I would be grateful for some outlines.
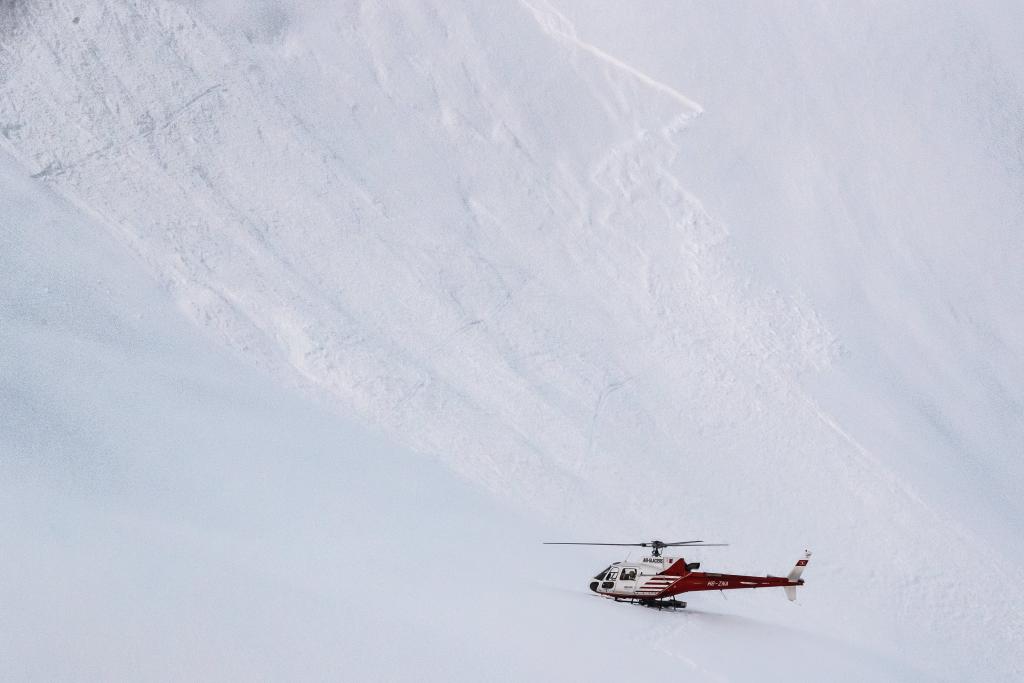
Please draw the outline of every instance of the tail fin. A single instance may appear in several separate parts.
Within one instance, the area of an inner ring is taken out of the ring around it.
[[[808,563],[811,553],[811,552],[805,550],[804,556],[798,561],[787,577],[789,581],[795,581],[799,580],[805,567]]]
[[[786,578],[795,585],[783,586],[787,597],[791,601],[795,601],[796,597],[796,585],[800,580],[802,573],[808,562],[811,555],[810,551],[805,550],[804,556],[798,561]]]

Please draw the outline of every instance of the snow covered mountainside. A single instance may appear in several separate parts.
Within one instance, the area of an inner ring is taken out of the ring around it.
[[[533,551],[538,531],[432,464],[332,417],[210,345],[132,255],[100,226],[23,174],[24,169],[2,154],[0,164],[3,257],[0,350],[0,454],[0,538],[5,558],[0,568],[0,680],[469,679],[492,670],[494,680],[537,680],[549,676],[625,676],[639,658],[649,675],[672,675],[676,664],[641,638],[620,642],[598,603],[563,588],[594,569],[582,559],[541,577],[518,559]],[[646,628],[636,614],[616,615],[631,631]],[[871,671],[854,653],[840,651],[854,671]]]
[[[209,647],[181,676],[359,672],[384,678],[422,676],[412,665],[373,670],[396,645],[414,644],[436,678],[479,674],[480,652],[503,651],[494,678],[680,670],[706,680],[794,677],[1011,680],[1023,675],[1024,507],[1024,364],[1022,56],[999,4],[975,11],[753,6],[743,9],[582,2],[245,3],[39,1],[0,5],[0,143],[6,151],[3,229],[3,488],[8,515],[2,533],[29,558],[4,586],[28,600],[56,582],[66,600],[82,600],[77,587],[115,560],[133,591],[118,596],[111,624],[143,623],[138,664],[117,660],[117,632],[89,629],[105,601],[80,604],[55,664],[44,655],[56,605],[8,642],[15,674],[96,672],[101,678],[181,665],[182,651]],[[772,593],[694,599],[690,615],[635,614],[573,593],[608,557],[532,546],[551,531],[617,540],[679,534],[735,544],[695,559],[724,570],[783,571],[805,546],[816,552],[797,606]],[[406,581],[425,555],[425,583],[409,585],[415,617],[376,614],[375,603],[332,584],[355,555],[380,549],[405,558],[380,580]],[[288,642],[290,656],[264,653],[247,668],[216,669],[217,639],[238,655]],[[209,617],[211,639],[173,640],[158,655],[142,646]],[[474,533],[503,568],[500,583],[480,580],[491,565],[456,541]],[[468,597],[451,602],[428,588],[446,582],[446,553]],[[233,593],[217,578],[239,569],[220,544],[236,544],[249,578]],[[391,483],[421,491],[422,504],[396,503]],[[169,600],[168,595],[203,601],[204,587],[231,610]],[[94,299],[105,291],[141,294],[115,306]],[[283,478],[264,511],[254,490]],[[355,621],[365,626],[346,648],[334,639]],[[271,603],[256,619],[244,618],[255,595]],[[205,513],[218,518],[209,536],[195,537]],[[148,499],[167,508],[135,521]],[[76,360],[64,351],[82,343],[93,350]],[[130,607],[150,600],[164,619]],[[38,504],[64,520],[44,526]],[[372,447],[365,426],[393,445]],[[358,522],[370,508],[384,521]]]

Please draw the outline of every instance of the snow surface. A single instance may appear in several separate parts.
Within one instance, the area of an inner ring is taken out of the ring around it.
[[[474,678],[512,680],[629,674],[633,657],[650,660],[658,651],[637,634],[651,627],[635,612],[609,617],[602,602],[574,589],[599,560],[579,558],[556,567],[521,560],[536,551],[537,529],[432,464],[331,416],[210,345],[126,248],[75,208],[59,200],[4,155],[0,169],[3,186],[3,308],[0,462],[0,534],[5,560],[0,571],[0,678],[11,680],[437,679]],[[672,674],[674,662],[654,660],[643,666],[651,673]]]
[[[597,2],[314,4],[100,1],[7,4],[0,15],[0,142],[3,148],[0,434],[4,547],[22,561],[3,565],[2,669],[9,678],[598,678],[683,672],[698,679],[1010,680],[1024,676],[1023,588],[1024,305],[1022,164],[1024,61],[1008,6],[972,10],[755,4],[741,9],[645,2],[643,11]],[[702,537],[735,545],[693,555],[711,569],[784,573],[805,546],[816,551],[795,606],[773,591],[691,597],[687,613],[654,613],[593,599],[584,585],[614,554],[535,545],[559,538]]]

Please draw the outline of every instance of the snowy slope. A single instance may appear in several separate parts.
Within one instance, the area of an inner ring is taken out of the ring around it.
[[[668,614],[611,605],[586,593],[582,579],[604,564],[598,551],[551,560],[538,558],[539,528],[452,478],[437,466],[333,417],[210,346],[129,252],[97,224],[38,184],[5,154],[0,161],[2,196],[0,335],[0,455],[0,539],[7,559],[0,568],[0,676],[6,680],[214,680],[254,678],[400,680],[538,680],[693,674],[714,680],[764,669],[764,664],[734,660],[714,642],[724,638],[771,659],[779,651],[815,647],[828,657],[783,663],[780,672],[859,679],[900,671],[900,664],[805,631],[771,629],[736,610]],[[710,660],[692,659],[678,641],[698,646]]]
[[[832,96],[836,77],[867,53],[878,74],[896,58],[956,60],[958,16],[935,15],[920,35],[906,16],[894,24],[914,41],[876,41],[873,26],[843,34],[857,14],[697,11],[655,5],[640,18],[603,6],[548,3],[345,5],[315,12],[300,5],[264,3],[256,13],[231,3],[208,6],[111,0],[86,6],[49,2],[11,8],[0,20],[0,139],[32,174],[102,220],[210,337],[268,377],[447,465],[470,483],[565,531],[636,536],[701,534],[737,544],[704,560],[725,568],[783,570],[806,544],[816,550],[813,581],[796,609],[773,594],[699,598],[698,613],[742,614],[751,622],[689,615],[667,627],[656,614],[606,622],[650,629],[659,648],[710,679],[760,671],[787,677],[817,666],[858,678],[877,666],[888,678],[1009,678],[1019,673],[1024,624],[1013,605],[1019,603],[1021,450],[1019,241],[1020,173],[1002,138],[949,113],[919,138],[870,118],[872,111],[918,114],[916,95],[961,89],[989,61],[949,79],[937,68],[917,92],[895,75],[864,109]],[[993,110],[1010,121],[1021,76],[991,23],[978,22],[968,41],[991,42],[1006,94]],[[603,555],[557,556],[526,546],[507,550],[514,563],[580,563],[579,580],[600,567]],[[733,656],[765,639],[782,639],[754,663]],[[837,43],[845,70],[814,69]],[[809,647],[828,654],[812,663],[780,653]],[[942,154],[974,171],[942,174]],[[984,556],[988,580],[964,583]],[[936,170],[920,183],[904,182],[919,166]],[[984,139],[947,136],[938,133],[967,127]],[[959,237],[964,222],[983,232],[980,240]],[[459,502],[451,514],[461,520],[473,507]],[[680,42],[673,26],[694,26]]]
[[[430,463],[330,416],[215,349],[185,318],[122,244],[35,182],[5,155],[1,160],[2,200],[0,333],[0,515],[4,561],[0,567],[0,678],[10,680],[438,679],[522,680],[556,676],[627,674],[638,660],[649,675],[670,675],[676,666],[641,639],[621,641],[611,628],[643,626],[636,614],[609,620],[599,601],[557,587],[594,571],[582,558],[553,577],[518,562],[539,532]]]
[[[916,485],[994,535],[993,541],[1022,546],[1024,513],[1018,490],[1024,477],[1020,455],[1024,441],[1024,367],[1019,350],[1024,347],[1024,254],[1021,138],[1024,134],[1024,58],[1015,28],[1024,18],[1019,3],[988,2],[964,8],[901,2],[865,12],[858,7],[751,6],[709,10],[667,2],[653,3],[649,13],[591,12],[592,3],[572,0],[561,4],[591,41],[615,41],[624,56],[654,75],[685,84],[710,112],[685,140],[676,168],[682,180],[729,229],[749,268],[786,291],[801,291],[839,338],[843,361],[812,382],[846,427]],[[745,189],[742,202],[733,190],[738,183]]]

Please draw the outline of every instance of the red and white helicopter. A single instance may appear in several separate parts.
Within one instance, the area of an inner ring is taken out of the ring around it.
[[[583,545],[622,546],[652,548],[651,555],[640,560],[616,562],[597,574],[589,585],[590,590],[604,597],[659,608],[685,608],[686,603],[673,598],[678,594],[695,591],[726,590],[768,587],[783,587],[790,602],[796,599],[796,587],[805,584],[801,576],[812,554],[807,550],[786,577],[737,575],[696,571],[701,567],[699,562],[687,563],[682,557],[662,557],[661,550],[670,547],[724,546],[729,544],[705,543],[701,541],[655,542],[624,543],[545,542],[550,545]]]

